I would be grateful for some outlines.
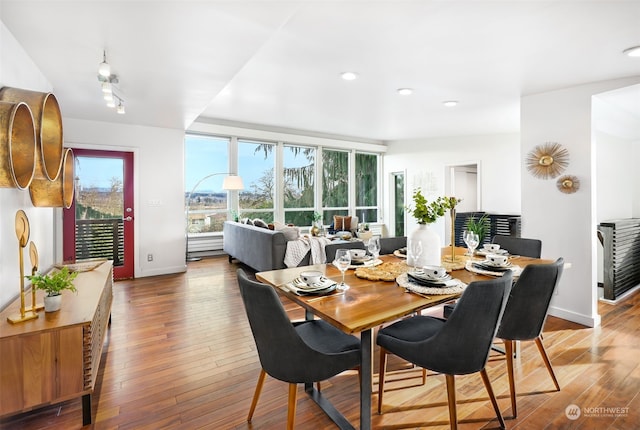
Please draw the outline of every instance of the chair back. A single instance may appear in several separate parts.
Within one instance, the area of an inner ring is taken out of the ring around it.
[[[520,238],[511,236],[499,235],[495,235],[492,239],[492,243],[499,244],[501,248],[505,249],[512,255],[518,255],[528,257],[537,258],[541,258],[541,248],[542,244],[540,240],[536,239]]]
[[[380,238],[380,255],[392,254],[396,250],[407,247],[407,239],[406,235],[401,237],[392,237]]]
[[[438,333],[424,341],[419,346],[422,358],[414,363],[440,373],[456,375],[473,373],[484,369],[489,355],[491,345],[493,340],[508,297],[512,281],[512,274],[508,272],[502,276],[492,280],[471,282],[458,301],[452,314],[446,321]]]
[[[334,261],[337,249],[366,249],[364,242],[360,241],[351,241],[353,242],[348,242],[332,243],[325,246],[326,262],[330,264]]]
[[[562,274],[564,262],[563,258],[560,258],[553,263],[547,264],[532,264],[525,267],[511,291],[497,335],[500,339],[513,340],[531,340],[537,338],[541,333],[547,316],[549,305]]]

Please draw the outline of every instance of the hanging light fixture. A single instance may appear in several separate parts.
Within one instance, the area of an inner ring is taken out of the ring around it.
[[[109,64],[107,63],[106,58],[106,50],[103,50],[103,62],[99,64],[98,73],[99,75],[104,77],[107,78],[111,76],[111,68]]]
[[[121,114],[125,113],[124,101],[121,96],[121,93],[118,89],[118,96],[115,92],[116,89],[115,84],[119,83],[118,76],[112,73],[110,64],[107,63],[106,56],[106,50],[103,50],[103,61],[99,64],[97,77],[100,84],[103,97],[108,107],[112,108],[116,108],[116,113]]]

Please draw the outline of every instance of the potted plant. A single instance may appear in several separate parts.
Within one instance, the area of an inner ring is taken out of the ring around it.
[[[310,230],[311,235],[314,236],[318,236],[321,231],[323,227],[322,222],[322,214],[318,212],[314,211],[312,217],[312,226]]]
[[[441,265],[441,249],[442,247],[440,237],[427,226],[433,223],[439,218],[445,215],[446,211],[454,207],[458,203],[458,199],[454,197],[439,197],[430,202],[423,196],[420,188],[416,188],[413,194],[413,207],[407,207],[407,212],[413,216],[419,225],[418,230],[414,231],[409,238],[407,252],[407,263],[412,266]]]
[[[44,275],[38,273],[25,277],[32,282],[32,288],[43,290],[46,294],[44,300],[45,312],[51,312],[59,310],[61,305],[61,293],[65,290],[69,290],[73,292],[78,292],[72,282],[76,277],[78,272],[72,272],[65,266],[60,269]]]
[[[476,220],[475,216],[472,216],[467,219],[465,226],[466,230],[478,234],[479,243],[482,244],[485,237],[490,228],[489,221],[487,214],[483,214],[480,218]]]

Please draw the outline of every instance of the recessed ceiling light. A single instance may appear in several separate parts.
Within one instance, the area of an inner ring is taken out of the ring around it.
[[[623,51],[624,54],[631,57],[640,57],[640,46],[633,46],[635,47],[628,48]]]
[[[398,94],[403,95],[410,95],[413,93],[413,89],[409,88],[401,88],[397,89]]]
[[[451,100],[449,101],[444,101],[443,104],[444,106],[449,107],[453,107],[457,106],[458,102],[458,101]]]
[[[353,72],[342,72],[340,76],[345,80],[353,80],[357,79],[358,75],[357,73]]]

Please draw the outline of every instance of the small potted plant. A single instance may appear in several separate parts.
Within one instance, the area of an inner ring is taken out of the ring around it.
[[[310,230],[311,235],[314,236],[318,236],[322,230],[323,227],[322,222],[322,214],[314,211],[312,217],[312,226]]]
[[[477,234],[479,239],[479,243],[482,244],[485,237],[490,229],[488,214],[484,213],[478,220],[473,216],[469,217],[466,222],[466,230]]]
[[[65,290],[69,290],[73,292],[78,292],[72,282],[77,277],[77,272],[70,272],[66,266],[60,269],[48,274],[43,275],[38,273],[25,277],[32,282],[32,288],[43,290],[46,294],[44,300],[45,312],[49,312],[58,311],[61,306],[61,292]]]

